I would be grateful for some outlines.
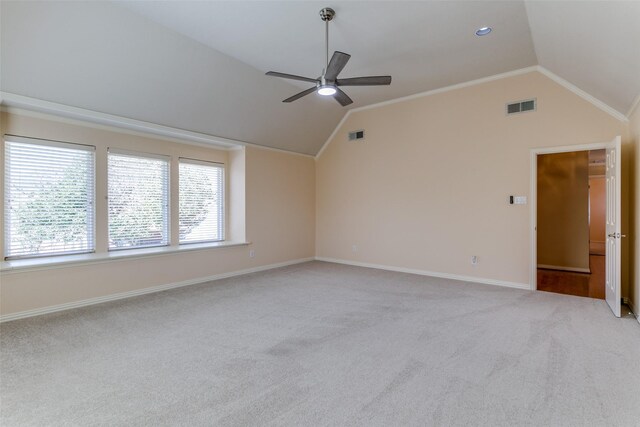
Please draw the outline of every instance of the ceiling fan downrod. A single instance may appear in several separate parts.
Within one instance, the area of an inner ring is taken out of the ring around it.
[[[322,19],[325,23],[325,59],[326,57],[325,65],[323,73],[323,77],[328,68],[329,62],[329,22],[333,19],[335,15],[335,11],[330,8],[326,7],[321,9],[319,13]]]

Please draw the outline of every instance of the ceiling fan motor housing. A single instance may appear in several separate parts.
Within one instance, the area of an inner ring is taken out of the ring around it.
[[[326,79],[324,75],[319,77],[317,83],[317,87],[321,87],[329,85],[335,85],[336,83],[336,81],[334,80]]]

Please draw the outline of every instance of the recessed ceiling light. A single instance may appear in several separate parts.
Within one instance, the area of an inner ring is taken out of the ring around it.
[[[474,33],[478,36],[483,36],[488,34],[492,31],[491,27],[481,27]]]
[[[326,85],[324,86],[320,86],[316,92],[320,95],[327,96],[334,95],[336,92],[336,88],[330,85]]]

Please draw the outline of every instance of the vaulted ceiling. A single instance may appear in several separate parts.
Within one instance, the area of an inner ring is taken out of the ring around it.
[[[536,65],[540,65],[625,115],[640,92],[640,2],[624,1],[588,2],[536,1],[406,2],[402,1],[374,2],[339,1],[325,2],[247,2],[243,1],[213,2],[172,1],[162,2],[1,2],[1,91],[221,137],[315,155],[349,108],[354,108]],[[287,105],[280,101],[310,85],[268,77],[263,74],[270,70],[316,77],[322,72],[324,57],[324,25],[317,12],[327,5],[336,10],[337,15],[330,25],[330,51],[339,50],[353,55],[341,77],[389,74],[394,77],[391,87],[351,87],[346,90],[355,103],[343,108],[332,99],[313,94]],[[486,37],[475,37],[475,29],[490,25],[494,30]]]

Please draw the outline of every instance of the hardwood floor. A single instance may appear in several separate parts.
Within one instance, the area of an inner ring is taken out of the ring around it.
[[[605,257],[600,255],[590,255],[590,264],[591,274],[542,269],[537,269],[537,290],[544,291],[601,299],[605,299]]]

